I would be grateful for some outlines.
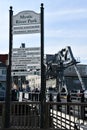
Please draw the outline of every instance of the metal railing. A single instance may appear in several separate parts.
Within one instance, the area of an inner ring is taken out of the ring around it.
[[[12,102],[11,105],[11,111],[10,118],[11,128],[17,128],[15,127],[20,128],[39,128],[40,126],[40,106],[39,102]]]
[[[20,128],[22,129],[29,128],[27,129],[32,128],[40,128],[40,103],[38,102],[23,102],[13,101],[11,102],[10,115],[10,127],[16,129],[20,129]],[[4,125],[5,117],[5,108],[6,110],[5,106],[5,102],[0,102],[0,127],[1,129],[5,127]]]
[[[70,101],[71,99],[71,102],[75,102],[73,101],[77,102],[81,102],[82,98],[82,93],[80,93],[80,95],[77,93],[71,93],[69,97],[66,93],[60,93],[60,94],[56,92],[54,93],[46,93],[46,101],[51,101],[58,102],[59,101],[59,97],[61,102],[64,101],[62,102],[67,102],[69,100]],[[25,100],[34,101],[40,101],[40,92],[24,92],[20,92],[19,94],[20,95],[20,94],[21,93],[22,95],[21,94],[22,98],[21,101],[27,101]],[[83,99],[84,101],[82,102],[85,102],[85,98]],[[19,98],[20,98],[20,96],[19,95]]]
[[[87,120],[87,103],[80,103],[62,102],[46,102],[45,107],[45,113],[43,113],[45,117],[45,128],[54,129],[74,130],[77,130],[77,128],[83,130],[86,128]],[[18,102],[12,101],[11,103],[10,120],[10,128],[19,129],[40,129],[41,118],[40,113],[40,102],[36,101],[30,102]],[[5,117],[4,115],[5,107],[4,102],[0,102],[0,126],[1,130],[4,126],[3,127]],[[77,125],[77,121],[78,119],[78,123]],[[82,127],[83,125],[83,129]]]
[[[79,124],[83,124],[84,127],[87,127],[87,116],[86,114],[87,110],[86,112],[87,108],[87,104],[83,103],[73,103],[67,102],[69,103],[62,103],[64,102],[60,103],[48,102],[47,104],[49,108],[50,106],[50,117],[48,123],[49,121],[49,125],[47,125],[51,128],[55,128],[55,129],[57,128],[67,130],[81,130],[79,129],[83,130],[81,125]],[[77,119],[79,122],[78,124],[80,125],[77,125]]]

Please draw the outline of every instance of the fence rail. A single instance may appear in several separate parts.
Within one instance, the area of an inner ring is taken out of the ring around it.
[[[83,103],[70,103],[72,102],[65,103],[61,102],[63,103],[55,103],[53,102],[49,103],[51,102],[47,103],[50,104],[47,106],[50,106],[50,117],[52,122],[51,125],[52,125],[51,127],[58,128],[66,130],[77,130],[76,128],[77,127],[78,129],[79,130],[81,129],[82,130],[83,130],[81,126],[80,125],[81,124],[83,124],[84,128],[87,124],[87,117],[85,117],[84,108],[87,108],[87,104]],[[75,109],[73,109],[73,113],[72,114],[71,107],[75,108],[76,106],[77,108],[77,113],[75,113]],[[83,115],[79,114],[81,111],[79,108],[82,108],[82,114]],[[78,126],[77,125],[77,120],[79,121],[79,125]],[[69,106],[68,112],[67,110],[67,106]],[[65,110],[64,110],[60,108],[65,108]],[[50,126],[50,124],[48,125]]]
[[[55,129],[72,130],[76,130],[76,126],[79,130],[84,130],[80,124],[82,124],[84,127],[85,129],[87,122],[87,117],[84,115],[86,114],[84,110],[87,110],[87,105],[86,103],[82,103],[62,102],[46,102],[45,107],[45,111],[44,115],[46,115],[45,118],[45,129]],[[41,118],[40,115],[40,102],[34,101],[36,102],[22,102],[12,101],[11,103],[10,120],[10,128],[13,129],[40,129]],[[4,112],[5,108],[4,102],[0,102],[0,128],[1,130],[4,126],[4,117],[5,119]],[[72,108],[76,108],[76,109],[72,109]],[[77,125],[77,121],[78,119],[78,123]],[[83,114],[78,114],[81,113]],[[71,111],[73,110],[73,112]]]

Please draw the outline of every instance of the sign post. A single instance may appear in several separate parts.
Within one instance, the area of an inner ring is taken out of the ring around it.
[[[46,101],[45,96],[46,83],[45,76],[45,71],[44,58],[44,11],[43,4],[41,4],[41,100],[40,98],[41,104],[41,113],[40,114],[41,118],[41,122],[40,127],[43,128],[45,127],[45,116],[46,118],[45,111],[45,99]]]
[[[10,7],[9,14],[9,28],[10,26],[9,31],[9,62],[7,68],[7,83],[6,92],[5,105],[5,115],[4,126],[5,128],[9,128],[10,126],[10,100],[11,98],[10,97],[11,93],[10,95],[11,87],[11,66],[12,52],[13,36],[12,31],[12,28],[13,24],[12,26],[13,14],[12,7]]]

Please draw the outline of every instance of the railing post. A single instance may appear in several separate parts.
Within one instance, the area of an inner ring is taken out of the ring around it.
[[[1,107],[2,107],[2,128],[4,128],[5,118],[5,104],[3,103]]]
[[[57,101],[58,103],[61,102],[60,95],[60,93],[58,93],[57,96]],[[58,104],[57,107],[57,111],[61,111],[62,106]]]
[[[70,93],[68,93],[67,98],[67,102],[71,102],[71,98]],[[70,114],[70,105],[67,104],[67,114]]]
[[[84,119],[85,117],[85,106],[81,105],[81,118]],[[84,93],[83,91],[81,98],[81,103],[84,103]]]
[[[49,128],[50,115],[50,109],[48,103],[46,103],[45,111],[46,113],[45,112],[47,119],[46,117],[45,124],[45,128]]]
[[[53,96],[51,92],[49,95],[49,101],[52,102],[53,100]],[[50,109],[52,109],[52,105],[50,105]]]
[[[53,96],[51,92],[49,95],[49,100],[50,102],[53,101]]]

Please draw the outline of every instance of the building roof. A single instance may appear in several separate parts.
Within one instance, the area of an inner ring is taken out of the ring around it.
[[[7,64],[8,56],[8,54],[0,54],[0,62],[5,63],[3,64]]]

